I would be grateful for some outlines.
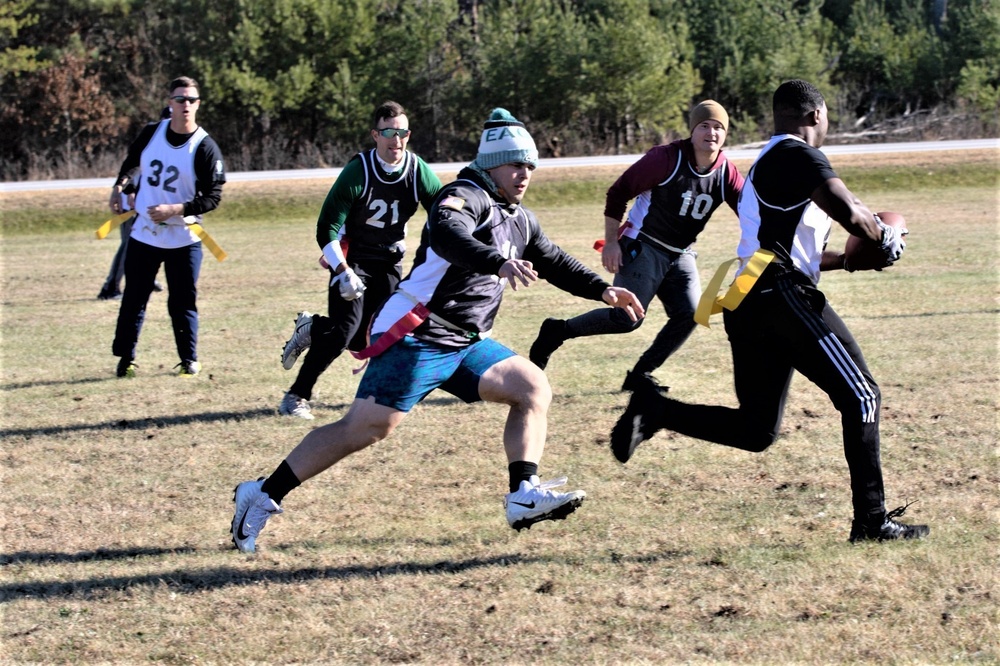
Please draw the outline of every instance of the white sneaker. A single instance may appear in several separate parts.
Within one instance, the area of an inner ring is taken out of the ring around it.
[[[284,345],[282,355],[282,364],[284,369],[288,370],[292,368],[300,355],[304,351],[311,345],[311,327],[313,315],[307,311],[303,311],[298,314],[295,324],[295,329],[291,337]]]
[[[311,413],[311,409],[308,401],[291,392],[286,392],[279,407],[279,413],[282,415],[293,416],[312,421],[314,417]]]
[[[262,477],[256,481],[246,481],[237,485],[234,492],[235,511],[231,527],[232,540],[235,546],[241,551],[247,553],[255,553],[255,540],[271,515],[283,513],[282,508],[265,493],[260,490],[265,477]]]
[[[183,361],[174,368],[178,370],[178,376],[183,377],[193,377],[199,374],[201,369],[200,363],[197,361]]]
[[[508,523],[514,529],[519,531],[531,527],[534,523],[547,520],[563,520],[580,506],[586,496],[585,490],[578,490],[567,493],[553,492],[551,488],[562,486],[567,482],[567,477],[562,477],[541,483],[539,477],[532,475],[529,481],[521,481],[519,489],[506,495],[504,501]]]

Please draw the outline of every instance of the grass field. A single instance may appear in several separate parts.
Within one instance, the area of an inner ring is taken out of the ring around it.
[[[0,521],[0,663],[343,663],[584,664],[744,663],[999,664],[997,570],[1000,547],[998,473],[998,154],[988,151],[944,156],[938,153],[833,160],[850,187],[875,209],[902,211],[912,229],[903,261],[883,273],[825,273],[822,287],[859,340],[883,393],[882,458],[890,508],[915,500],[904,519],[931,524],[930,538],[912,543],[850,545],[850,495],[837,415],[823,394],[796,376],[780,440],[756,456],[663,432],[641,446],[628,466],[613,461],[607,437],[628,396],[617,391],[625,373],[665,320],[655,308],[633,335],[573,340],[555,354],[548,371],[554,394],[542,477],[566,474],[589,498],[568,520],[514,533],[502,516],[507,470],[499,437],[506,411],[499,405],[464,405],[445,393],[433,393],[389,439],[349,459],[291,493],[263,533],[254,557],[233,551],[228,532],[235,483],[269,473],[309,429],[342,416],[356,388],[352,359],[339,358],[319,381],[314,422],[278,417],[276,408],[294,373],[281,370],[280,351],[298,309],[323,310],[327,299],[312,226],[329,183],[232,184],[206,226],[230,255],[223,264],[206,255],[200,285],[202,376],[180,380],[163,293],[153,295],[140,344],[136,380],[117,380],[110,348],[118,304],[94,300],[118,241],[94,241],[92,231],[106,216],[104,191],[4,196],[2,254],[2,517]],[[601,197],[618,169],[537,174],[527,199],[554,240],[599,271],[592,243],[602,232]],[[734,405],[728,346],[720,323],[699,331],[656,375],[681,400]],[[542,284],[506,296],[496,338],[525,355],[543,317],[578,314],[594,306]],[[703,281],[732,253],[739,232],[731,212],[720,211],[698,243]],[[830,247],[842,246],[846,234],[836,229]]]

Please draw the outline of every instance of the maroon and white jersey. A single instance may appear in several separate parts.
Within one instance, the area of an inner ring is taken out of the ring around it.
[[[743,177],[722,150],[708,172],[698,173],[692,144],[689,138],[652,148],[641,158],[624,172],[607,192],[605,215],[614,219],[622,219],[628,200],[636,199],[627,217],[628,224],[623,233],[627,237],[640,238],[644,235],[661,244],[682,250],[693,244],[715,210],[724,202],[736,212],[738,199],[743,186]]]

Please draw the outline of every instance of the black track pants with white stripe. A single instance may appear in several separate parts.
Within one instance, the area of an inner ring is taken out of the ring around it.
[[[825,392],[841,415],[844,451],[849,468],[855,519],[884,513],[884,492],[880,461],[879,418],[881,398],[879,388],[869,371],[859,347],[851,332],[815,286],[798,273],[764,276],[736,311],[725,311],[725,325],[732,351],[738,408],[686,404],[667,398],[661,424],[667,429],[693,437],[757,453],[767,448],[778,436],[792,375],[795,369]]]

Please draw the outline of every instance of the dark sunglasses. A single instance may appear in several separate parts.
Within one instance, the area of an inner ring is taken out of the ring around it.
[[[199,101],[200,97],[176,96],[172,96],[171,99],[173,101],[180,104],[187,102],[192,104]]]
[[[375,132],[385,138],[391,138],[396,137],[405,138],[409,136],[411,130],[400,128],[387,128],[383,129],[374,129]]]

